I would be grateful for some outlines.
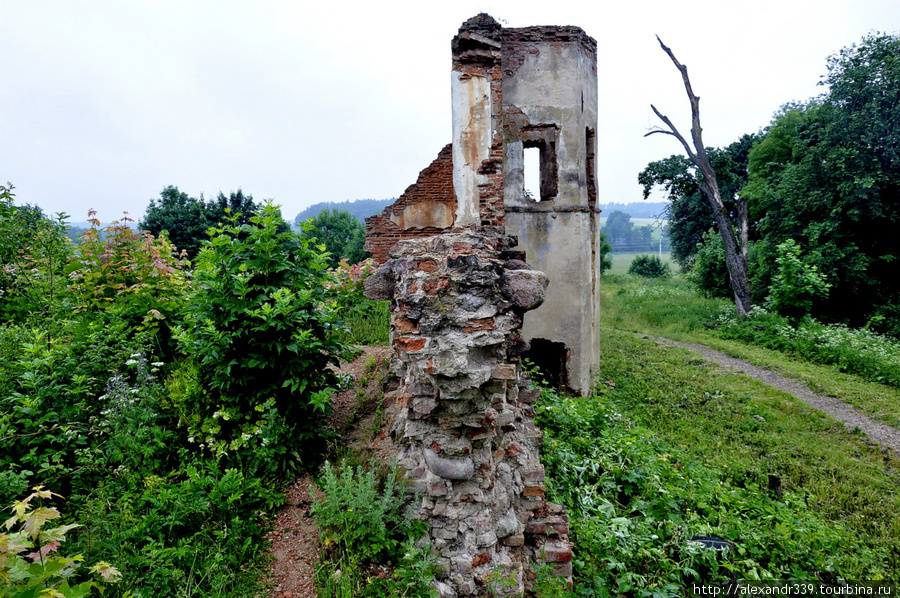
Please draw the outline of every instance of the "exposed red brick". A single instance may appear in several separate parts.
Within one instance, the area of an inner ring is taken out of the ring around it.
[[[394,341],[396,348],[405,352],[412,352],[420,350],[424,348],[426,344],[426,338],[397,337]]]
[[[417,268],[422,271],[427,273],[434,272],[438,267],[438,263],[434,260],[420,260],[416,262]]]
[[[412,333],[418,333],[419,329],[419,322],[400,317],[396,317],[393,322],[393,326],[396,332],[403,334]]]
[[[538,485],[534,486],[526,486],[523,491],[523,496],[542,496],[546,493],[546,488],[542,485]]]
[[[401,214],[408,205],[426,201],[446,204],[451,213],[456,212],[456,199],[453,184],[452,145],[448,144],[438,154],[437,158],[426,168],[421,171],[415,184],[409,186],[403,194],[380,214],[366,218],[366,241],[365,248],[373,257],[376,262],[383,263],[388,260],[390,252],[399,240],[409,238],[433,236],[441,233],[444,229],[430,227],[401,230],[391,219],[392,214]]]
[[[472,562],[472,567],[473,569],[478,567],[489,562],[492,559],[488,553],[481,553],[474,558]]]
[[[462,328],[462,332],[466,333],[481,330],[492,330],[494,327],[494,318],[484,318],[482,319],[478,319],[470,320],[469,323]]]

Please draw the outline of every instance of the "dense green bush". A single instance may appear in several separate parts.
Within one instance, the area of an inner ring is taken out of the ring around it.
[[[900,341],[880,335],[867,329],[852,329],[842,325],[826,325],[809,318],[798,322],[757,306],[748,317],[736,318],[730,313],[722,313],[717,320],[716,333],[724,338],[738,340],[791,354],[811,362],[838,366],[843,371],[855,374],[871,381],[900,388]]]
[[[664,262],[656,255],[643,254],[635,257],[629,268],[628,273],[646,278],[663,278],[668,277],[671,273],[669,264]]]
[[[197,264],[197,281],[167,240],[134,231],[126,219],[103,229],[94,215],[78,246],[65,241],[64,227],[46,226],[33,210],[19,210],[7,191],[0,208],[0,227],[9,232],[36,225],[34,238],[18,233],[0,239],[9,261],[4,262],[3,297],[0,313],[0,498],[7,503],[39,480],[69,500],[65,525],[77,520],[82,526],[67,538],[68,549],[92,561],[110,561],[122,570],[122,582],[106,588],[105,595],[142,597],[161,596],[255,595],[263,591],[265,514],[281,502],[279,472],[297,466],[301,443],[324,431],[316,426],[328,409],[328,390],[337,377],[328,367],[346,352],[336,335],[346,333],[337,316],[343,292],[328,273],[321,252],[291,233],[271,205],[253,223],[234,220],[219,227]],[[54,246],[71,253],[37,253]],[[180,330],[177,348],[170,331]],[[203,404],[206,395],[217,403]]]
[[[89,572],[96,576],[97,580],[77,581],[86,577],[77,570],[85,558],[81,555],[66,557],[57,553],[69,532],[81,526],[77,524],[62,525],[52,528],[44,528],[45,524],[61,517],[60,512],[54,507],[45,506],[45,501],[50,501],[59,495],[36,485],[32,493],[22,500],[14,502],[10,508],[14,515],[5,522],[6,533],[0,531],[0,596],[18,598],[49,596],[56,598],[85,598],[97,587],[102,593],[108,584],[116,584],[121,578],[121,573],[109,563],[102,561],[89,568]]]
[[[330,412],[330,394],[339,383],[335,371],[327,366],[336,365],[349,348],[335,336],[344,329],[335,306],[337,298],[323,253],[308,240],[290,231],[276,207],[269,202],[246,224],[225,224],[217,227],[197,259],[193,283],[178,336],[186,361],[169,381],[172,403],[193,442],[217,455],[239,451],[263,461],[288,466],[297,462],[286,458],[291,453],[303,454],[321,434],[320,423]]]
[[[0,186],[0,316],[5,320],[21,321],[29,316],[46,317],[55,315],[62,310],[61,297],[66,285],[65,267],[72,251],[70,242],[66,234],[66,216],[60,213],[54,218],[47,218],[39,208],[31,206],[14,206],[13,185]]]
[[[730,276],[728,272],[724,247],[721,236],[715,229],[711,229],[702,235],[703,241],[697,244],[696,251],[686,277],[691,281],[705,297],[733,298],[733,290],[730,283]]]
[[[795,322],[809,314],[816,300],[826,297],[831,286],[818,271],[815,265],[805,264],[801,259],[800,246],[792,239],[788,239],[777,246],[777,269],[770,288],[769,302],[774,310]]]

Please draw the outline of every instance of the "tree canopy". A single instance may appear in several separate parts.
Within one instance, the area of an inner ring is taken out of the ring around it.
[[[828,92],[806,102],[785,104],[761,134],[745,136],[725,148],[707,150],[719,180],[726,209],[734,210],[734,197],[746,199],[749,211],[752,289],[757,302],[770,296],[778,275],[778,258],[784,263],[789,240],[792,265],[799,272],[817,272],[824,292],[811,293],[803,305],[815,317],[858,325],[867,325],[900,336],[900,278],[897,274],[900,246],[895,240],[900,222],[900,36],[874,33],[829,57],[823,82]],[[650,164],[638,175],[646,199],[655,185],[662,186],[670,195],[670,234],[675,258],[684,266],[691,265],[700,242],[711,252],[703,258],[705,273],[722,272],[709,262],[716,255],[705,232],[712,226],[711,218],[701,199],[699,172],[685,157],[676,155]]]
[[[237,224],[246,224],[257,211],[257,207],[251,195],[244,195],[241,188],[227,196],[220,192],[215,200],[207,202],[201,199],[191,197],[174,186],[168,186],[160,194],[159,200],[151,199],[143,218],[139,223],[139,227],[158,237],[165,230],[169,239],[178,249],[185,251],[189,258],[194,259],[199,252],[202,242],[208,238],[207,230],[225,221],[228,214],[240,214]]]
[[[832,56],[828,61],[827,94],[808,103],[786,105],[776,116],[760,142],[750,151],[749,181],[744,190],[760,237],[772,248],[790,239],[800,243],[809,266],[816,266],[831,286],[830,294],[815,301],[813,312],[828,319],[863,324],[874,318],[875,324],[892,318],[892,332],[900,334],[900,279],[897,275],[900,247],[895,240],[900,222],[900,37],[874,34]]]
[[[683,268],[689,267],[706,232],[715,225],[708,203],[701,190],[703,176],[692,162],[684,155],[676,154],[662,160],[651,162],[638,176],[638,181],[643,187],[643,195],[646,200],[655,186],[660,186],[669,194],[669,236],[673,257]],[[757,135],[747,134],[725,148],[707,148],[707,153],[720,185],[722,200],[731,217],[736,218],[735,196],[747,181],[748,153],[754,142],[758,139]]]
[[[346,259],[351,265],[366,259],[368,255],[363,248],[365,240],[365,227],[352,213],[342,210],[330,210],[326,208],[310,219],[303,226],[302,235],[308,239],[315,239],[319,244],[323,244],[330,255],[328,259],[329,267],[336,267],[342,259]]]

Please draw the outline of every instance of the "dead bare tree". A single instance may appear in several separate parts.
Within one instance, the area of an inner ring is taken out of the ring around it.
[[[702,139],[699,110],[699,97],[693,93],[686,66],[679,63],[671,50],[657,37],[660,45],[681,73],[687,94],[691,104],[692,118],[691,134],[693,148],[680,133],[669,118],[659,112],[657,108],[651,104],[652,110],[669,129],[656,128],[647,133],[645,137],[656,133],[672,135],[682,144],[690,160],[701,171],[704,181],[700,186],[713,211],[716,224],[723,241],[726,257],[726,262],[735,299],[737,313],[741,316],[748,314],[752,308],[748,274],[747,243],[747,211],[746,200],[738,198],[738,212],[741,240],[739,244],[730,218],[721,198],[716,176],[708,158]]]

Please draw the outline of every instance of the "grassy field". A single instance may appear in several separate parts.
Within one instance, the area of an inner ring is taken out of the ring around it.
[[[863,377],[845,367],[811,362],[807,359],[764,347],[723,337],[715,327],[722,317],[734,313],[733,303],[725,300],[699,297],[688,283],[677,277],[667,281],[646,281],[618,275],[607,276],[601,282],[601,324],[607,328],[660,335],[682,341],[700,343],[788,376],[804,380],[814,391],[838,398],[862,410],[873,419],[889,425],[900,427],[900,387],[878,383],[877,376]],[[852,347],[840,347],[851,354]],[[876,341],[875,353],[882,349]]]
[[[634,217],[629,220],[636,226],[651,226],[658,229],[665,225],[668,221],[664,220],[659,220],[655,218],[634,218]],[[607,217],[601,215],[600,220],[601,227],[606,225]]]
[[[601,386],[625,419],[637,423],[668,444],[721,474],[723,483],[765,491],[770,475],[780,479],[786,492],[800,497],[828,524],[846,530],[842,533],[862,541],[869,559],[880,562],[886,578],[897,579],[900,568],[900,461],[896,456],[799,401],[740,374],[723,371],[684,349],[659,345],[639,334],[661,335],[689,342],[698,342],[807,382],[813,389],[848,402],[867,412],[872,418],[894,426],[900,424],[900,389],[843,371],[840,366],[817,364],[777,351],[722,337],[718,324],[734,307],[727,301],[701,298],[678,276],[667,281],[647,281],[620,274],[631,260],[621,260],[602,282]],[[830,547],[835,559],[849,558],[840,547]]]

